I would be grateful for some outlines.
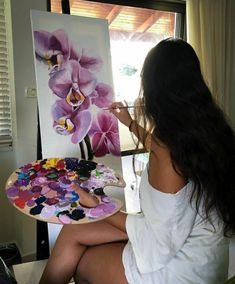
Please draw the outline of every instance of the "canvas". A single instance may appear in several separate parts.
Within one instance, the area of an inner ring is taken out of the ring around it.
[[[38,101],[43,158],[56,157],[81,157],[81,144],[87,153],[92,155],[95,160],[113,168],[121,175],[120,145],[117,119],[106,109],[114,99],[109,38],[108,23],[104,20],[38,11],[31,11],[32,32],[33,38]]]

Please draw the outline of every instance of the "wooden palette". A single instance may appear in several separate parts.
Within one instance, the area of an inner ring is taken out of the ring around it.
[[[98,221],[114,214],[122,208],[122,202],[103,193],[103,188],[109,185],[121,187],[125,187],[125,181],[111,169],[102,164],[84,160],[80,160],[76,158],[50,158],[33,162],[25,165],[14,171],[8,179],[6,185],[6,193],[9,200],[18,210],[32,217],[45,222],[64,224],[78,224]],[[89,208],[85,207],[79,203],[79,190],[74,190],[74,183],[79,185],[83,189],[96,195],[100,203],[95,208]]]

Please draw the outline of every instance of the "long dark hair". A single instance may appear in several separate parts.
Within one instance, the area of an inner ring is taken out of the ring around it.
[[[235,232],[235,141],[234,133],[228,122],[223,112],[215,102],[208,87],[205,82],[202,75],[199,61],[195,52],[191,46],[183,40],[170,38],[162,41],[149,52],[145,60],[142,72],[142,90],[137,104],[143,103],[142,114],[140,109],[135,113],[136,119],[139,122],[139,117],[144,118],[144,126],[153,134],[151,135],[164,143],[170,150],[172,163],[175,169],[186,179],[191,179],[195,185],[192,198],[196,197],[197,211],[201,197],[205,198],[205,215],[208,219],[210,211],[215,208],[225,225],[224,230],[225,234]]]

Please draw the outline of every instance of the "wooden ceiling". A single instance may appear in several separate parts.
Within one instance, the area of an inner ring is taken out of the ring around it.
[[[121,6],[117,5],[80,0],[70,0],[70,13],[73,15],[83,16],[96,18],[107,19],[109,23],[109,27],[111,31],[120,31],[133,34],[134,33],[143,33],[159,35],[170,36],[174,36],[175,13],[148,9],[125,6]],[[51,0],[51,12],[60,13],[62,12],[61,5],[61,0]]]

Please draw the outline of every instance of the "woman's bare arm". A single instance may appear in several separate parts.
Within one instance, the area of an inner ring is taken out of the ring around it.
[[[137,138],[143,145],[144,141],[145,136],[146,138],[147,133],[145,129],[139,125],[137,123],[135,120],[133,120],[129,112],[128,111],[128,107],[126,106],[121,102],[113,102],[109,108],[109,111],[117,117],[120,122],[129,128],[129,129]]]

